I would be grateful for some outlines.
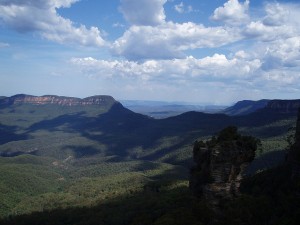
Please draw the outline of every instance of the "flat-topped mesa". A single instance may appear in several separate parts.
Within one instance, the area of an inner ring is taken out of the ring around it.
[[[72,97],[57,96],[53,95],[36,96],[20,94],[21,95],[16,95],[11,97],[7,97],[2,99],[0,99],[0,106],[25,104],[42,105],[52,104],[56,105],[67,106],[73,106],[94,105],[103,105],[112,104],[116,102],[116,101],[113,97],[105,95],[100,95],[89,97],[83,99]]]

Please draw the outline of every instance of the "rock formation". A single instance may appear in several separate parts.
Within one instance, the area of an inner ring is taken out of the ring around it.
[[[0,99],[0,106],[16,105],[21,104],[28,104],[39,105],[54,104],[64,106],[68,106],[89,105],[102,105],[115,103],[116,101],[110,96],[101,95],[89,97],[83,99],[71,97],[66,97],[51,95],[39,96],[35,96],[27,95],[19,94],[21,95],[16,95],[11,97],[7,97]]]
[[[288,153],[288,158],[287,156],[288,162],[291,166],[292,172],[292,178],[296,178],[300,177],[300,107],[299,109],[298,114],[297,125],[296,123],[295,141],[293,145],[291,147]]]
[[[205,142],[201,141],[196,141],[194,145],[193,154],[194,160],[196,165],[191,169],[190,184],[190,188],[197,196],[202,197],[208,201],[213,207],[217,207],[223,199],[224,200],[231,199],[239,194],[239,189],[244,170],[250,162],[254,159],[256,150],[259,142],[257,139],[249,136],[242,136],[237,133],[237,127],[228,127],[221,131],[217,137],[213,137],[210,141]]]

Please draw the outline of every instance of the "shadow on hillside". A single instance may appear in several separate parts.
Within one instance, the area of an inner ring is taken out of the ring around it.
[[[18,128],[17,126],[9,126],[0,124],[0,145],[6,144],[6,143],[14,141],[26,140],[28,137],[28,135],[26,134],[18,134],[16,133]]]
[[[53,119],[40,122],[33,125],[28,129],[27,135],[38,130],[57,131],[65,131],[69,133],[77,133],[81,136],[106,146],[106,155],[115,155],[123,157],[134,157],[134,154],[130,156],[128,152],[132,152],[132,149],[139,148],[145,153],[151,149],[158,149],[154,152],[149,154],[143,154],[142,159],[149,160],[157,160],[162,156],[171,152],[185,145],[191,144],[198,138],[202,136],[213,135],[220,130],[230,125],[234,125],[239,127],[252,128],[259,126],[260,130],[254,131],[252,135],[259,137],[266,137],[279,135],[286,132],[288,125],[283,124],[276,127],[268,128],[267,125],[275,121],[288,118],[289,116],[281,114],[259,113],[254,113],[246,116],[230,117],[223,114],[208,114],[196,112],[189,112],[178,116],[157,120],[148,117],[131,111],[125,108],[120,104],[114,104],[109,111],[96,117],[86,117],[83,112],[70,115],[64,115]],[[74,154],[79,157],[88,155],[89,156],[95,155],[101,152],[101,150],[87,146],[87,147],[73,147]],[[160,141],[164,138],[171,138],[177,137],[175,141],[166,147],[162,145]]]
[[[296,121],[297,115],[296,113],[279,113],[266,111],[260,111],[244,116],[237,116],[233,118],[237,127],[244,127],[250,130],[251,134],[259,138],[265,138],[279,136],[287,132],[290,127],[294,125]],[[272,124],[272,126],[269,125]]]
[[[247,168],[245,172],[246,175],[254,175],[256,172],[261,171],[268,169],[273,168],[282,164],[286,161],[285,160],[287,152],[286,150],[283,150],[279,151],[274,151],[266,153],[260,156],[255,158]]]
[[[109,200],[104,203],[90,207],[72,207],[64,209],[56,209],[49,211],[37,212],[27,215],[12,216],[7,219],[0,221],[1,225],[35,225],[39,224],[48,225],[70,224],[75,225],[133,225],[141,224],[145,225],[160,224],[164,225],[175,224],[197,224],[201,221],[210,220],[209,216],[206,212],[210,210],[199,203],[199,201],[190,194],[188,188],[177,188],[170,191],[159,192],[156,189],[147,188],[141,193],[137,193],[131,196],[124,196]]]
[[[36,132],[34,131],[42,130],[46,130],[50,132],[59,131],[63,129],[64,130],[68,132],[75,132],[76,130],[80,130],[84,124],[83,125],[83,121],[87,121],[85,123],[89,122],[91,119],[87,117],[83,116],[86,112],[78,112],[80,113],[72,114],[68,114],[59,116],[53,119],[48,120],[44,120],[40,122],[36,123],[32,125],[27,129],[27,133]]]
[[[74,154],[75,159],[76,158],[79,158],[93,156],[99,154],[99,149],[96,148],[92,146],[64,146],[64,150],[70,149]]]
[[[131,194],[120,196],[106,200],[94,206],[57,208],[52,210],[46,210],[42,212],[36,212],[26,215],[10,216],[7,218],[0,220],[0,225],[61,225],[65,224],[80,225],[173,225],[197,225],[212,224],[221,225],[230,224],[234,225],[267,224],[272,225],[285,224],[298,225],[300,220],[299,189],[299,180],[290,180],[290,169],[285,165],[255,175],[244,180],[241,187],[243,195],[235,199],[222,202],[218,212],[213,212],[210,206],[202,199],[194,197],[186,186],[180,186],[169,189],[173,182],[164,181],[150,182],[146,184],[141,192],[131,192]],[[216,218],[222,218],[217,221]]]
[[[208,207],[191,194],[190,190],[184,185],[177,185],[178,175],[183,173],[178,170],[185,168],[179,167],[172,169],[164,170],[158,175],[153,175],[150,180],[145,183],[142,189],[136,189],[130,186],[124,188],[128,189],[127,194],[121,195],[104,200],[98,204],[89,207],[85,206],[79,207],[73,207],[68,203],[64,206],[67,208],[59,208],[48,210],[41,212],[34,212],[30,214],[13,216],[0,220],[0,225],[39,225],[37,224],[50,225],[68,224],[77,225],[136,225],[140,224],[147,225],[158,224],[163,225],[176,224],[180,225],[199,224],[199,221],[203,221],[206,225],[211,219]],[[135,169],[157,169],[157,163],[148,162],[144,162]],[[68,199],[68,193],[66,193],[66,199]],[[85,191],[81,189],[81,194]]]

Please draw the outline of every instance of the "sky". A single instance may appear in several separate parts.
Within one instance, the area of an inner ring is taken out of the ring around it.
[[[96,95],[110,95],[119,100],[150,100],[191,102],[223,105],[246,99],[254,100],[263,99],[300,99],[300,0],[294,0],[159,0],[0,0],[0,96],[10,96],[18,94],[44,95],[48,94],[78,97],[86,97]]]

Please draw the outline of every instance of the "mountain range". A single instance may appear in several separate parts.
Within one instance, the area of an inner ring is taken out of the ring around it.
[[[284,160],[284,151],[288,146],[287,138],[294,132],[290,128],[295,126],[300,100],[269,100],[263,104],[259,103],[254,107],[255,103],[251,102],[238,103],[226,111],[228,115],[224,113],[208,113],[193,111],[162,119],[157,119],[131,111],[110,96],[101,95],[89,97],[84,99],[49,95],[43,96],[17,95],[10,97],[0,97],[0,197],[3,203],[0,207],[0,217],[46,210],[72,205],[83,206],[90,205],[124,194],[128,195],[143,190],[160,190],[162,185],[167,189],[182,186],[186,187],[190,168],[193,163],[192,157],[193,143],[197,140],[206,140],[217,134],[220,130],[230,125],[237,126],[242,135],[253,135],[261,140],[262,146],[248,172],[252,173],[274,165],[279,162]]]
[[[81,156],[108,155],[156,160],[166,157],[166,154],[171,154],[173,159],[179,154],[197,138],[213,135],[219,130],[229,125],[236,125],[244,132],[266,139],[267,143],[285,134],[295,119],[300,104],[300,100],[277,100],[245,101],[239,102],[235,105],[224,110],[225,114],[218,113],[214,114],[193,111],[184,113],[180,115],[161,119],[154,119],[145,115],[132,112],[110,96],[94,96],[82,99],[77,98],[54,96],[43,96],[39,97],[26,95],[17,95],[0,99],[0,120],[1,126],[0,151],[2,155],[13,155],[27,153],[42,155],[51,155],[59,158],[71,156],[77,158]],[[59,137],[60,142],[53,144],[53,140]],[[79,146],[77,140],[81,140]]]
[[[159,119],[175,116],[179,115],[185,112],[192,111],[204,112],[209,113],[215,113],[220,111],[226,108],[226,106],[215,105],[209,104],[183,103],[185,102],[175,102],[153,101],[145,101],[127,100],[123,100],[121,101],[120,101],[124,106],[125,107],[135,112],[142,114],[147,115],[154,118]]]

